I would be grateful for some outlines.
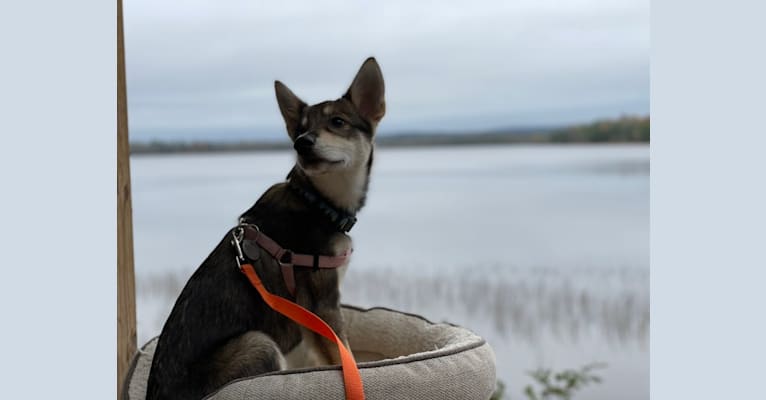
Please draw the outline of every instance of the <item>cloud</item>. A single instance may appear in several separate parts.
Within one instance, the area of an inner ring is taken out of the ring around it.
[[[266,4],[250,1],[188,1],[164,2],[133,0],[124,4],[130,128],[133,139],[187,139],[282,138],[285,134],[273,94],[273,80],[280,79],[307,102],[316,102],[342,95],[365,57],[375,55],[382,67],[387,86],[387,114],[380,128],[381,133],[424,130],[488,129],[511,126],[560,124],[615,116],[621,113],[649,113],[649,5],[647,0],[623,0],[609,1],[575,0],[564,2],[545,0],[441,2],[373,1],[340,2],[286,1]]]

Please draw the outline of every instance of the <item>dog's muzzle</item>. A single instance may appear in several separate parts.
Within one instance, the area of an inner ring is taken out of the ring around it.
[[[315,146],[317,137],[315,133],[311,132],[307,132],[299,136],[295,141],[293,146],[299,155],[304,156],[308,156],[312,154],[314,146]]]

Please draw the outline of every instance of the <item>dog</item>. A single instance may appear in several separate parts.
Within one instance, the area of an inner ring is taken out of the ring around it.
[[[372,163],[376,128],[385,113],[384,82],[380,67],[373,57],[363,63],[348,90],[341,98],[309,106],[280,81],[275,81],[276,98],[297,157],[286,181],[272,186],[239,218],[242,225],[253,226],[280,246],[292,252],[337,259],[349,254],[352,242],[346,233],[355,220],[355,215],[365,203]],[[190,278],[178,298],[161,332],[153,358],[147,389],[146,400],[200,399],[232,380],[290,368],[340,363],[338,353],[332,342],[300,326],[269,308],[237,266],[238,249],[232,245],[233,229],[221,241]],[[271,253],[251,244],[244,247],[246,255],[268,291],[296,302],[327,322],[348,347],[340,305],[339,285],[348,263],[336,268],[310,268],[289,266],[289,260],[277,260]]]

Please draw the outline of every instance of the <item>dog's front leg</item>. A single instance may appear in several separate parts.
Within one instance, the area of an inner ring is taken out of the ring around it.
[[[315,272],[308,272],[310,275],[308,280],[311,284],[304,291],[298,290],[297,302],[312,311],[329,325],[342,341],[346,348],[350,350],[345,332],[344,322],[340,307],[340,295],[337,283],[337,276],[336,271],[319,271]],[[339,352],[334,342],[312,332],[304,329],[304,339],[308,348],[315,356],[317,362],[321,364],[340,364]]]
[[[341,340],[346,348],[351,352],[345,331],[343,318],[339,307],[334,309],[326,308],[316,310],[318,311],[322,310],[322,312],[317,314],[321,318],[330,325],[330,326]],[[328,364],[341,364],[340,356],[336,344],[332,341],[315,334],[317,341],[320,345],[320,349]]]

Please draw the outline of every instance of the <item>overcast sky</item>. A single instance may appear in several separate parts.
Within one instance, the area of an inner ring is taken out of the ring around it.
[[[387,113],[379,129],[380,134],[417,131],[484,130],[507,127],[565,124],[649,112],[649,71],[650,29],[648,0],[619,0],[401,1],[296,1],[264,2],[252,0],[128,0],[124,1],[130,133],[132,140],[257,139],[286,138],[273,91],[273,81],[278,78],[309,104],[342,96],[365,57],[376,56],[386,80]]]

